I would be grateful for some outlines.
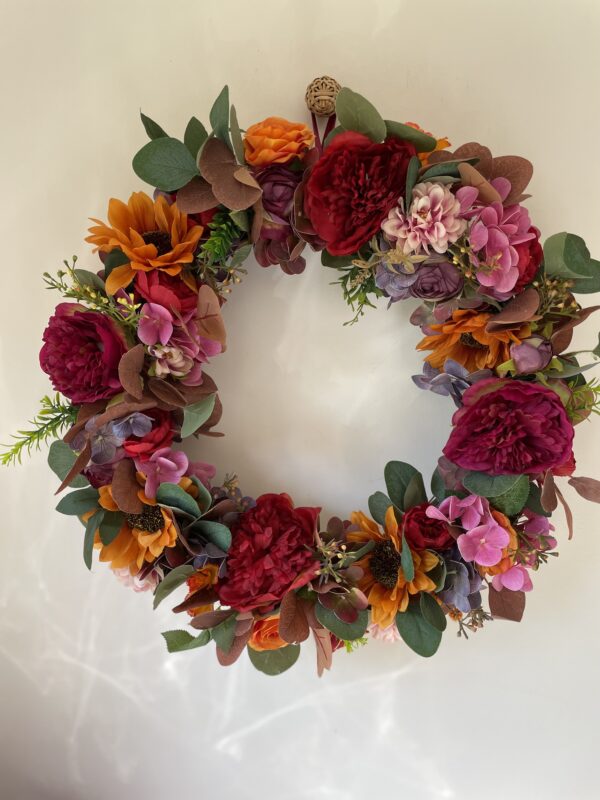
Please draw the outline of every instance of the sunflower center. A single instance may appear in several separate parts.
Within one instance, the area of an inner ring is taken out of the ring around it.
[[[126,520],[130,527],[139,529],[147,532],[154,533],[160,531],[164,525],[164,520],[160,506],[144,506],[143,512],[139,514],[125,514]]]
[[[376,544],[371,556],[369,564],[372,574],[376,581],[387,589],[393,589],[396,585],[401,564],[401,556],[396,550],[391,541],[384,541]]]
[[[172,250],[172,245],[170,236],[168,233],[158,230],[148,231],[142,234],[142,238],[146,244],[150,244],[156,247],[158,256],[164,255]]]
[[[460,342],[464,345],[471,348],[478,349],[486,349],[485,345],[482,344],[475,339],[471,333],[463,333],[460,337]]]

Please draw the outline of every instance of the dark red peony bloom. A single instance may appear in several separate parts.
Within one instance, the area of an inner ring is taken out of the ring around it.
[[[111,397],[123,390],[118,375],[118,365],[121,357],[127,349],[124,335],[109,317],[98,312],[88,310],[83,306],[73,303],[61,303],[56,308],[43,334],[44,343],[39,356],[41,368],[50,378],[55,389],[74,403],[88,403]]]
[[[411,549],[420,550],[428,549],[441,550],[447,549],[454,545],[455,540],[450,533],[447,524],[441,520],[433,519],[425,514],[430,502],[424,502],[408,510],[403,517],[403,526],[402,531]]]
[[[150,272],[137,271],[134,284],[136,292],[146,301],[158,304],[185,317],[196,310],[198,299],[198,295],[183,282],[180,276],[170,276],[158,270],[154,270]]]
[[[375,143],[362,134],[346,131],[336,136],[314,167],[304,189],[304,209],[319,237],[325,241],[327,250],[334,255],[342,255],[354,253],[373,236],[379,232],[381,223],[404,192],[409,160],[417,154],[412,144],[390,136],[382,143]]]
[[[490,378],[477,382],[463,394],[463,406],[454,415],[452,420],[454,428],[443,451],[445,456],[460,467],[495,475],[508,474],[537,474],[566,463],[572,454],[573,426],[558,395],[553,391],[537,384],[519,380]]]
[[[131,458],[137,458],[143,461],[148,460],[155,451],[165,447],[170,447],[173,441],[174,435],[173,425],[171,413],[165,410],[154,409],[145,413],[154,420],[153,428],[147,434],[142,437],[133,437],[124,441],[122,446],[126,453]]]
[[[318,565],[314,550],[314,536],[319,508],[294,508],[291,498],[285,494],[264,494],[257,499],[256,506],[243,514],[232,528],[232,543],[227,556],[227,577],[216,587],[222,604],[240,611],[259,609],[262,613],[271,610],[290,588],[297,588],[306,584],[315,575]]]
[[[542,246],[539,240],[540,232],[536,227],[532,226],[528,231],[534,233],[536,237],[515,246],[519,258],[517,266],[519,271],[519,277],[513,290],[514,294],[519,292],[533,281],[539,267],[543,258],[543,251]]]
[[[554,476],[560,477],[571,476],[575,470],[576,466],[576,462],[573,452],[570,456],[563,464],[561,464],[552,468],[552,472]]]

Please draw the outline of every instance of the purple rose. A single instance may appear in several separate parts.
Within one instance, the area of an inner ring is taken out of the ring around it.
[[[281,165],[273,165],[254,173],[254,176],[262,188],[262,203],[266,212],[279,222],[286,222],[289,218],[292,208],[295,191],[302,178],[302,173],[293,171]]]
[[[524,340],[519,344],[512,344],[510,348],[510,356],[513,361],[518,374],[528,374],[537,372],[544,369],[550,362],[553,356],[551,343],[547,340],[540,336],[533,336]]]
[[[76,404],[93,402],[97,400],[109,398],[123,390],[118,375],[118,364],[127,347],[124,335],[109,317],[98,312],[88,310],[79,304],[61,303],[57,307],[43,334],[44,344],[39,355],[41,368],[50,378],[55,389]]]
[[[417,269],[416,279],[410,288],[410,292],[413,297],[428,300],[442,301],[455,297],[462,289],[464,281],[463,277],[456,267],[446,260],[432,262],[423,262]]]
[[[286,274],[300,274],[304,269],[306,264],[305,259],[301,256],[305,243],[298,238],[288,224],[280,224],[273,222],[263,221],[259,238],[254,245],[254,253],[257,263],[263,267],[273,266],[278,264]]]
[[[513,474],[526,474],[535,475],[563,464],[572,456],[573,426],[558,395],[552,390],[540,385],[520,380],[492,378],[480,381],[466,391],[463,396],[463,407],[454,414],[452,421],[454,428],[442,453],[451,461],[464,469],[482,471],[492,475]]]

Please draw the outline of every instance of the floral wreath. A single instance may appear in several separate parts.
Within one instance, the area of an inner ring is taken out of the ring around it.
[[[302,641],[315,639],[319,675],[331,666],[333,652],[343,646],[349,651],[371,638],[403,642],[423,657],[436,653],[449,618],[465,637],[496,618],[520,621],[536,570],[557,552],[551,514],[561,502],[572,537],[572,515],[555,478],[564,478],[583,498],[600,502],[600,481],[574,476],[573,427],[598,410],[598,385],[585,376],[592,363],[579,364],[582,352],[600,358],[600,349],[568,353],[574,329],[598,307],[582,309],[575,295],[600,291],[600,268],[579,236],[558,232],[543,245],[523,203],[533,166],[521,156],[494,156],[486,146],[471,142],[454,150],[413,123],[386,121],[364,97],[326,77],[313,81],[306,94],[313,128],[274,116],[241,131],[226,86],[210,109],[210,132],[193,116],[181,141],[141,114],[149,140],[132,159],[136,175],[154,188],[153,197],[135,191],[127,201],[109,200],[107,222],[94,219],[87,238],[103,262],[99,272],[80,268],[74,260],[44,282],[63,296],[45,330],[39,363],[57,391],[2,457],[9,464],[51,438],[48,463],[68,492],[56,509],[83,522],[83,561],[91,569],[94,552],[131,589],[153,591],[155,607],[185,583],[188,592],[173,612],[190,615],[193,634],[183,629],[163,633],[169,652],[189,650],[214,642],[219,663],[229,666],[245,651],[256,668],[267,674],[280,674],[296,662]],[[278,264],[290,276],[304,271],[306,245],[333,271],[356,320],[380,298],[423,301],[410,318],[424,333],[417,349],[426,353],[424,373],[413,378],[417,387],[451,397],[456,406],[451,432],[427,491],[419,471],[398,460],[384,466],[385,488],[368,498],[369,516],[359,510],[321,526],[318,507],[296,507],[287,493],[244,497],[233,474],[215,486],[213,465],[191,462],[179,445],[190,437],[213,436],[222,411],[216,386],[204,369],[227,345],[221,310],[251,253],[262,268]]]

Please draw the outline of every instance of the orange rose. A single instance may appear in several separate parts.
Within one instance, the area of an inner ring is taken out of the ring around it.
[[[279,617],[275,616],[264,619],[255,622],[251,638],[248,642],[248,646],[257,651],[277,650],[288,645],[279,635]]]
[[[262,167],[272,164],[284,164],[295,157],[302,158],[307,150],[314,145],[314,135],[308,127],[301,123],[294,123],[278,117],[270,117],[254,125],[247,129],[244,141],[245,158],[248,163],[255,167]]]

